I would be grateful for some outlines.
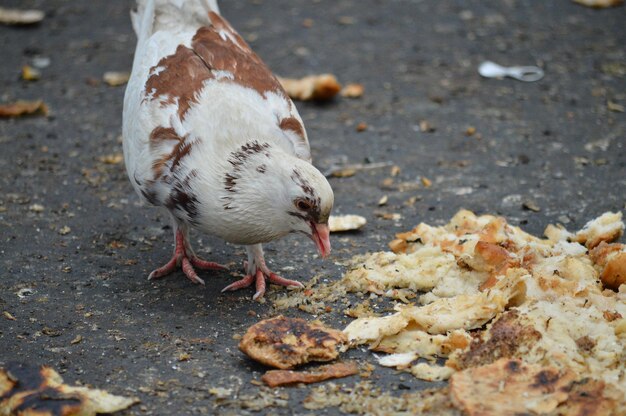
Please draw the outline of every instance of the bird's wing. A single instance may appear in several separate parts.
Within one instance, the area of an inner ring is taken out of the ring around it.
[[[216,83],[232,84],[254,92],[264,100],[263,111],[271,112],[275,126],[276,134],[263,139],[275,140],[294,155],[305,160],[310,160],[310,150],[307,136],[301,119],[293,103],[277,79],[266,65],[224,18],[212,11],[208,13],[212,25],[199,27],[186,44],[179,44],[175,52],[162,58],[151,70],[145,85],[146,100],[158,100],[164,105],[176,103],[178,108],[178,115],[181,120],[185,119],[190,109],[196,106],[209,105],[201,100],[203,90]],[[242,103],[240,107],[244,108],[246,103]],[[214,101],[215,97],[208,98]]]
[[[268,106],[272,106],[272,99],[279,100],[281,105],[287,105],[287,112],[275,109],[274,113],[277,126],[289,143],[290,150],[297,156],[305,160],[310,160],[310,150],[307,136],[304,126],[295,106],[274,74],[229,23],[217,13],[209,12],[212,26],[199,28],[192,42],[192,48],[214,75],[223,76],[225,82],[231,82],[253,90],[268,101]]]

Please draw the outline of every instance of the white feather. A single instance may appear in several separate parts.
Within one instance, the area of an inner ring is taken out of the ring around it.
[[[219,14],[219,8],[216,0],[137,0],[137,10],[131,13],[131,18],[134,29],[139,39],[146,39],[146,35],[148,36],[160,30],[176,30],[182,28],[190,29],[210,24],[207,12],[212,11]]]

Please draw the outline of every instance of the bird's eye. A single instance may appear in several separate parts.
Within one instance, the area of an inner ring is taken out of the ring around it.
[[[296,200],[295,204],[298,209],[303,211],[307,211],[311,209],[311,205],[308,201],[301,199],[297,199],[299,200]]]

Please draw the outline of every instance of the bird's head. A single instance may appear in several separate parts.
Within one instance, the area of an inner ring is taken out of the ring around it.
[[[309,163],[299,160],[292,168],[289,178],[286,182],[285,191],[282,203],[283,208],[287,215],[290,232],[295,232],[307,235],[315,244],[321,256],[326,257],[331,250],[328,221],[334,202],[334,195],[330,185],[322,173]]]
[[[229,170],[223,180],[224,188],[223,205],[231,228],[239,230],[229,241],[244,244],[251,244],[267,242],[291,233],[305,234],[314,242],[322,257],[328,256],[331,249],[329,237],[328,220],[333,206],[334,196],[330,185],[322,173],[311,164],[267,143],[252,141],[231,154],[229,161]]]

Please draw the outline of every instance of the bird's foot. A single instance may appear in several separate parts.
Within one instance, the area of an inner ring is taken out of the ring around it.
[[[247,273],[245,277],[225,287],[221,292],[232,291],[251,286],[253,282],[255,282],[256,292],[253,297],[253,301],[263,297],[266,290],[266,281],[277,285],[289,287],[304,287],[303,284],[297,281],[284,278],[270,271],[263,260],[259,260],[256,267],[248,268],[248,262],[244,262],[244,269],[246,269]]]
[[[199,277],[195,271],[194,267],[204,270],[227,270],[226,267],[215,262],[206,261],[197,257],[190,249],[185,242],[185,237],[179,229],[176,233],[176,245],[174,253],[171,259],[163,266],[158,268],[151,272],[148,278],[150,280],[156,279],[168,275],[181,267],[186,277],[194,283],[205,285],[204,280]]]

